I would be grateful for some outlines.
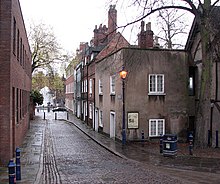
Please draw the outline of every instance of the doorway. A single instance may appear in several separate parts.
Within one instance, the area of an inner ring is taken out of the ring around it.
[[[110,114],[110,138],[115,139],[115,112],[111,111]]]

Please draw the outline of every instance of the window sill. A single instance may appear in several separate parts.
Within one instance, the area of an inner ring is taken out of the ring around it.
[[[110,96],[115,96],[115,93],[110,93]]]
[[[99,93],[99,96],[103,96],[103,94],[101,93]]]
[[[166,93],[148,93],[148,96],[166,96]]]
[[[149,138],[160,138],[160,136],[158,135],[150,135]]]

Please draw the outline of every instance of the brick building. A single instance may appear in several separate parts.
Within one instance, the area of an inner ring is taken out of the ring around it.
[[[96,71],[95,75],[96,81],[96,92],[102,89],[100,93],[96,93],[96,108],[99,113],[98,124],[102,128],[104,133],[108,134],[112,139],[122,139],[122,83],[119,73],[123,66],[129,72],[125,81],[125,119],[127,140],[141,140],[141,134],[143,130],[146,140],[157,138],[162,134],[169,133],[177,134],[179,139],[186,139],[189,116],[192,115],[188,106],[190,101],[188,89],[188,57],[186,51],[176,50],[166,50],[154,48],[153,39],[153,35],[150,24],[146,24],[146,31],[144,28],[144,24],[142,21],[140,34],[138,35],[139,45],[135,47],[119,48],[113,51],[108,51],[104,57],[96,56],[100,58],[96,63]],[[101,80],[102,86],[99,85]],[[103,50],[100,54],[105,51]]]
[[[69,110],[73,112],[75,112],[74,105],[74,62],[71,62],[66,69],[66,73],[65,88],[66,86],[65,95],[65,105],[68,109]]]
[[[31,85],[31,54],[29,46],[21,10],[19,0],[1,0],[0,3],[0,72],[0,164],[7,164],[9,160],[14,156],[14,152],[16,147],[20,146],[27,130],[29,125],[29,104]]]

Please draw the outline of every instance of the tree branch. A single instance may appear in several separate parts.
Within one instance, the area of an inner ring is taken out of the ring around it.
[[[219,1],[220,0],[216,0],[213,4],[212,7],[214,7]]]
[[[192,9],[193,14],[196,16],[198,15],[198,11],[196,7],[192,1],[193,0],[181,0],[184,1],[188,4],[189,4],[189,5]],[[202,6],[201,0],[199,0],[199,4]]]
[[[165,7],[160,7],[155,9],[151,9],[151,11],[145,15],[140,18],[136,20],[126,24],[127,25],[117,27],[119,28],[123,28],[133,24],[139,22],[150,15],[158,11],[166,9],[180,9],[188,11],[195,15],[197,14],[197,10],[195,13],[192,9],[182,6],[163,6]],[[189,0],[185,0],[183,1],[187,1]]]

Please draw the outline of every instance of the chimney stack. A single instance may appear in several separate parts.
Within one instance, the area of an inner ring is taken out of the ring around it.
[[[144,29],[145,22],[143,20],[141,23],[141,31],[138,35],[138,46],[141,48],[153,48],[153,31],[151,29],[151,25],[150,21],[147,25],[146,23],[146,32]]]
[[[110,7],[108,13],[108,41],[109,41],[114,37],[116,33],[117,23],[117,11],[115,7],[117,6],[115,5],[110,5]]]
[[[108,41],[107,36],[107,29],[106,25],[104,25],[100,24],[99,27],[96,25],[94,31],[93,30],[94,34],[93,42],[94,46],[106,45],[107,41]]]

